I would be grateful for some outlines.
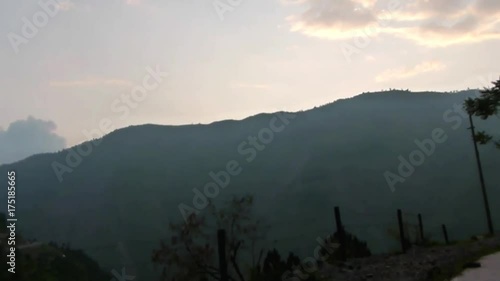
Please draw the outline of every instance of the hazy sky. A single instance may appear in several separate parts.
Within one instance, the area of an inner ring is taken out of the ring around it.
[[[0,136],[9,134],[9,125],[20,120],[45,132],[45,136],[61,145],[61,135],[69,146],[88,139],[84,131],[106,133],[112,129],[143,123],[172,124],[207,123],[223,119],[239,119],[261,112],[307,109],[366,91],[394,88],[417,90],[451,90],[485,86],[500,75],[500,1],[496,0],[409,0],[162,0],[63,0],[22,1],[6,0],[0,3],[0,32],[3,37],[0,47],[0,81],[2,101],[0,105]]]

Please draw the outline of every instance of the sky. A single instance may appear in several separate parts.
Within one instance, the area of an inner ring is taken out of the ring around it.
[[[181,0],[54,0],[28,1],[5,0],[0,3],[0,88],[0,163],[17,160],[36,152],[52,151],[71,146],[123,127],[148,123],[173,125],[207,123],[227,119],[240,119],[263,112],[304,110],[365,92],[394,88],[400,89],[446,91],[485,87],[500,76],[500,1],[495,0]],[[32,136],[30,141],[23,140],[27,136]]]

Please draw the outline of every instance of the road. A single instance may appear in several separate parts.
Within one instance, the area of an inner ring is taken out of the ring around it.
[[[500,252],[495,254],[484,257],[480,260],[481,267],[479,268],[466,270],[462,275],[452,280],[453,281],[500,281]]]

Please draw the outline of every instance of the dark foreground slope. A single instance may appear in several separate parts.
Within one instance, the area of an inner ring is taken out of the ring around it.
[[[35,236],[41,240],[71,243],[74,247],[84,249],[107,268],[121,268],[124,262],[139,276],[151,271],[150,260],[151,252],[166,234],[168,222],[183,220],[178,205],[193,206],[194,187],[202,191],[206,184],[214,181],[209,174],[225,170],[229,162],[241,169],[219,193],[215,200],[222,200],[234,194],[251,193],[255,195],[257,207],[272,226],[269,238],[278,248],[295,251],[303,256],[312,255],[317,237],[329,234],[334,230],[332,210],[335,205],[341,206],[347,229],[368,242],[374,251],[385,251],[397,246],[386,233],[394,227],[396,208],[402,208],[409,212],[424,214],[427,233],[438,235],[440,223],[447,223],[451,237],[457,239],[486,230],[471,139],[467,122],[459,110],[464,99],[474,92],[463,92],[455,94],[395,92],[362,95],[291,115],[262,114],[239,121],[224,121],[207,125],[173,126],[146,125],[117,130],[91,145],[92,152],[80,160],[70,153],[78,153],[76,148],[53,154],[38,155],[17,163],[0,167],[0,175],[6,175],[8,170],[15,169],[18,175],[18,217],[22,218],[21,229],[28,236]],[[489,188],[494,218],[500,218],[500,176],[498,172],[500,151],[488,146],[481,148],[486,180]],[[391,189],[384,174],[399,175],[398,166],[420,150],[416,142],[432,138],[433,134],[441,143],[428,144],[419,166],[405,167],[401,176]],[[477,127],[491,130],[498,127],[498,120],[484,121],[477,120]],[[60,182],[54,171],[54,162],[60,170],[63,164],[69,168]],[[251,144],[247,137],[260,134],[266,143]],[[274,130],[272,141],[266,134]],[[2,193],[0,199],[3,203],[7,194]]]
[[[14,229],[11,226],[11,222],[7,222],[6,215],[0,212],[0,280],[31,281],[61,281],[65,280],[80,281],[108,281],[112,279],[112,275],[108,272],[103,271],[97,263],[86,255],[83,251],[71,249],[68,245],[64,245],[60,246],[52,242],[48,243],[32,240],[25,240],[19,230],[16,230],[15,235],[10,235]]]

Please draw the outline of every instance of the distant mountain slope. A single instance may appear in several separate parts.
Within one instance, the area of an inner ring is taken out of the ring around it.
[[[203,189],[206,184],[213,181],[209,173],[223,171],[231,160],[237,161],[242,173],[230,178],[230,182],[214,200],[219,201],[234,194],[251,193],[255,195],[258,209],[272,224],[271,240],[278,240],[276,247],[310,255],[317,236],[329,234],[334,230],[332,209],[336,205],[341,206],[347,228],[369,244],[377,252],[394,246],[387,235],[387,229],[394,226],[396,208],[402,208],[411,212],[422,212],[429,233],[439,233],[439,225],[446,222],[453,237],[465,236],[485,230],[482,202],[468,124],[458,111],[466,97],[473,95],[473,90],[454,94],[393,91],[381,93],[368,93],[291,115],[262,114],[239,121],[224,121],[206,125],[174,126],[143,125],[118,130],[101,139],[88,156],[84,156],[74,169],[67,162],[68,153],[79,150],[75,147],[58,153],[38,155],[11,165],[0,166],[0,176],[12,169],[17,170],[19,191],[18,215],[23,218],[22,231],[45,241],[69,242],[75,247],[84,249],[106,267],[119,267],[122,256],[116,249],[119,242],[125,245],[140,276],[148,276],[152,270],[147,265],[152,250],[166,234],[168,222],[183,220],[178,207],[182,203],[193,207],[193,188]],[[435,151],[424,156],[424,163],[415,168],[412,175],[395,184],[393,193],[383,174],[389,171],[398,176],[399,155],[408,160],[410,154],[419,149],[415,142],[430,138],[436,129],[445,133],[446,141],[435,146]],[[494,217],[500,218],[500,176],[498,172],[500,151],[489,146],[480,148]],[[260,135],[265,139],[271,128],[283,130],[275,132],[271,141],[253,148],[247,137]],[[477,127],[492,130],[498,127],[499,120],[476,120]],[[63,182],[59,181],[52,167],[56,162],[73,170],[62,175]],[[6,200],[6,194],[1,193],[0,200]]]

